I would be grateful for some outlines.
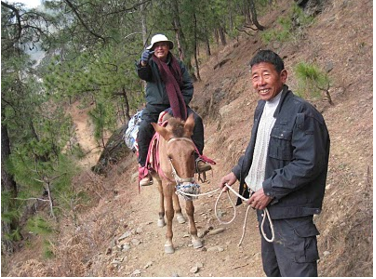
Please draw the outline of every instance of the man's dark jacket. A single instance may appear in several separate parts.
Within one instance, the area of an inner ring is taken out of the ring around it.
[[[267,157],[263,187],[265,194],[273,198],[272,202],[267,207],[272,219],[280,219],[302,217],[320,213],[324,196],[327,173],[330,142],[329,136],[325,122],[322,116],[311,104],[296,96],[284,85],[280,102],[274,114],[276,121],[271,133]],[[251,167],[256,139],[257,131],[263,110],[266,102],[260,100],[255,112],[251,138],[244,156],[239,159],[238,163],[232,170],[240,182],[240,193],[248,195],[244,180]]]
[[[138,76],[143,80],[147,81],[146,90],[146,100],[147,104],[155,106],[164,106],[169,107],[170,105],[168,97],[166,90],[165,83],[161,79],[160,73],[157,64],[151,59],[150,59],[147,66],[143,67],[138,64],[137,67]],[[193,84],[188,71],[182,62],[178,60],[182,75],[182,85],[180,89],[182,93],[185,102],[187,106],[188,106],[193,97],[194,89]],[[171,59],[171,53],[168,54],[167,61],[167,65],[170,65]]]

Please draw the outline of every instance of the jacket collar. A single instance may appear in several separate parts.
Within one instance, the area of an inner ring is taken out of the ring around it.
[[[291,93],[291,92],[288,88],[288,86],[284,84],[282,90],[282,95],[278,105],[275,111],[273,116],[274,116],[276,119],[281,110],[282,105],[287,98]]]

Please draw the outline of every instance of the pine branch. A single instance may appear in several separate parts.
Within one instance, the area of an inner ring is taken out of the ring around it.
[[[36,200],[45,202],[49,202],[50,201],[45,199],[39,198],[25,198],[27,199],[19,198],[13,198],[11,199],[25,201],[32,200]]]

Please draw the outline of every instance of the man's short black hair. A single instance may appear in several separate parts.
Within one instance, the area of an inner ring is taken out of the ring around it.
[[[274,65],[277,72],[280,73],[284,68],[284,63],[280,56],[274,52],[270,50],[261,50],[256,53],[256,55],[251,59],[250,64],[251,69],[254,65],[264,62],[269,63],[270,63]]]

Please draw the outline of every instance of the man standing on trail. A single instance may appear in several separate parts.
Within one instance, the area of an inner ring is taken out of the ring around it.
[[[173,42],[169,40],[164,34],[157,34],[152,37],[151,43],[142,54],[141,59],[137,66],[138,75],[141,79],[146,81],[146,106],[143,111],[137,139],[139,150],[138,163],[141,176],[146,165],[146,159],[150,142],[155,131],[150,123],[154,122],[158,122],[158,117],[161,112],[171,107],[173,116],[185,120],[189,114],[193,113],[195,118],[195,124],[192,139],[201,155],[204,148],[204,129],[201,117],[197,114],[188,106],[193,96],[193,84],[189,74],[184,64],[176,59],[170,51],[174,46]],[[196,161],[196,168],[200,173],[211,169],[210,165],[198,159]],[[140,186],[147,186],[152,184],[151,175],[141,178]]]
[[[261,50],[250,61],[252,86],[261,99],[255,110],[251,139],[245,152],[231,172],[221,179],[219,187],[223,188],[240,180],[240,193],[247,198],[247,202],[252,208],[257,209],[257,215],[261,232],[265,232],[267,238],[271,236],[274,229],[274,242],[269,242],[262,236],[261,245],[263,268],[266,275],[275,277],[282,276],[294,277],[309,276],[317,276],[317,266],[318,254],[316,237],[319,233],[313,221],[313,215],[321,212],[325,188],[328,166],[330,140],[326,125],[322,115],[308,102],[294,95],[285,84],[287,75],[282,59],[275,53],[269,50]],[[261,222],[267,211],[270,215],[271,222],[266,221],[262,227]]]

